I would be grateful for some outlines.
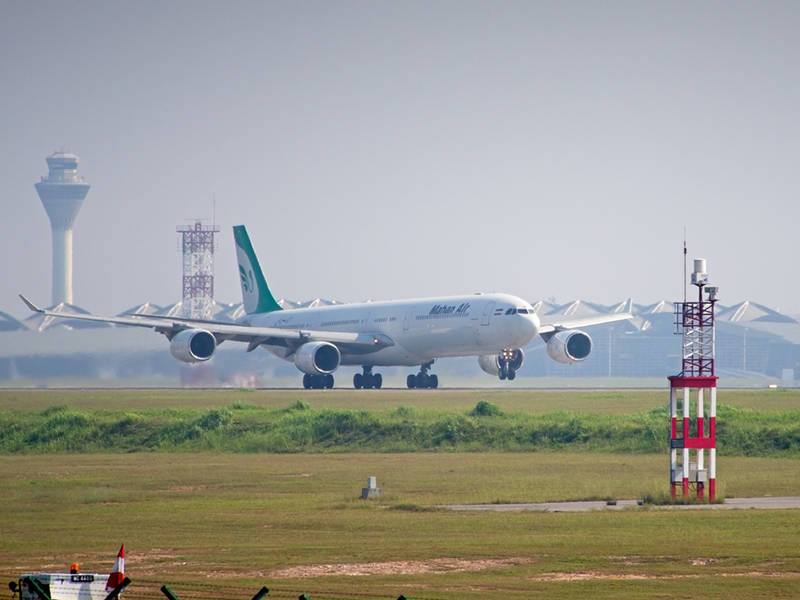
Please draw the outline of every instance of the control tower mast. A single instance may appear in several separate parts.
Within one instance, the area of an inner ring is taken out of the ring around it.
[[[34,185],[51,222],[52,236],[52,305],[63,303],[73,304],[72,284],[72,253],[73,223],[90,188],[85,182],[83,177],[77,175],[78,157],[73,154],[64,152],[63,148],[45,159],[49,168],[49,174],[42,177],[40,182]]]

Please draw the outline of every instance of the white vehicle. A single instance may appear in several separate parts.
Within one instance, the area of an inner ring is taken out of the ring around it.
[[[21,576],[17,587],[20,595],[20,600],[43,600],[36,586],[52,600],[105,600],[110,593],[106,588],[109,578],[109,574],[44,573],[26,574]],[[32,579],[36,585],[28,582]]]
[[[152,328],[169,338],[172,355],[181,362],[192,363],[208,361],[223,341],[246,342],[248,353],[261,346],[280,358],[294,363],[302,373],[304,388],[333,388],[333,373],[342,365],[359,365],[364,370],[353,377],[354,388],[381,388],[383,376],[372,369],[382,366],[420,366],[419,373],[407,375],[408,388],[438,388],[438,377],[428,372],[437,358],[476,356],[482,370],[501,379],[513,380],[524,359],[522,348],[539,335],[546,341],[548,356],[563,365],[587,359],[592,347],[591,337],[575,328],[632,318],[628,312],[555,323],[542,324],[529,303],[518,297],[506,294],[481,294],[353,304],[282,310],[269,289],[244,226],[234,226],[234,233],[245,313],[235,324],[175,317],[138,316],[110,317],[56,313],[38,308],[23,296],[23,300],[31,310],[52,316],[106,322]]]

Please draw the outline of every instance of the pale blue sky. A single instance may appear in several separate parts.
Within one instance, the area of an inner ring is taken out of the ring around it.
[[[320,297],[349,301],[499,291],[536,299],[652,302],[683,297],[681,248],[686,225],[691,256],[705,256],[724,305],[750,299],[787,312],[800,310],[797,275],[800,169],[800,2],[69,2],[2,2],[0,14],[0,309],[19,317],[27,314],[16,293],[50,304],[50,226],[33,186],[47,170],[44,159],[62,144],[80,157],[80,170],[92,187],[75,224],[74,303],[99,313],[115,313],[147,300],[163,305],[180,299],[181,264],[174,227],[194,217],[211,218],[213,193],[220,227],[216,300],[240,302],[230,226],[246,224],[271,286],[279,297],[304,300]]]

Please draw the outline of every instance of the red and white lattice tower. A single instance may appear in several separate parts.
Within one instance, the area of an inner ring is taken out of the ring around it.
[[[691,487],[695,487],[698,500],[703,500],[705,485],[708,481],[709,502],[715,502],[716,458],[716,386],[718,378],[715,374],[715,321],[714,310],[718,288],[709,286],[705,259],[695,259],[691,282],[698,290],[698,302],[675,303],[675,319],[676,333],[682,335],[683,346],[681,375],[669,376],[671,425],[670,446],[670,475],[671,497],[675,501],[677,486],[681,483],[683,499],[688,499]],[[690,415],[692,389],[696,391],[696,413],[693,425]],[[682,390],[682,426],[678,429],[678,390]],[[705,390],[709,396],[708,423],[704,417]],[[705,468],[705,450],[709,451],[709,466]],[[695,462],[691,462],[691,452],[695,452]],[[680,461],[677,452],[681,450]]]
[[[192,226],[177,226],[176,231],[182,235],[183,275],[183,313],[186,318],[211,319],[212,315],[214,284],[214,264],[215,234],[220,231],[218,226],[204,226],[199,219]]]

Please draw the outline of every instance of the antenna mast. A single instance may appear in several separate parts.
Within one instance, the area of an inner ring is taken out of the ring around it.
[[[687,300],[687,248],[686,231],[686,227],[684,227],[684,244],[683,248],[684,260],[684,275],[683,279],[684,287],[684,302],[688,301]]]

